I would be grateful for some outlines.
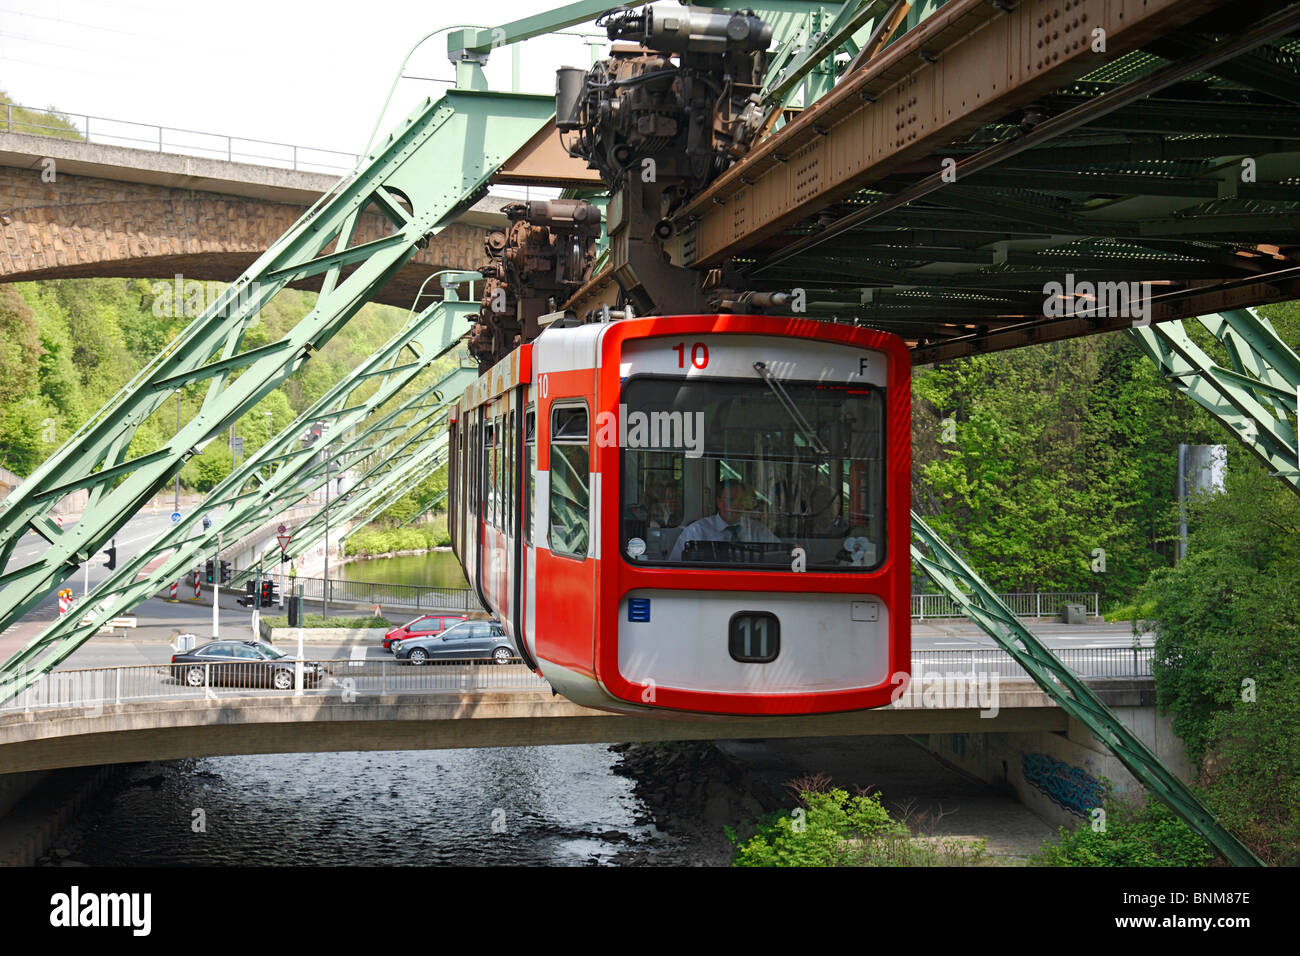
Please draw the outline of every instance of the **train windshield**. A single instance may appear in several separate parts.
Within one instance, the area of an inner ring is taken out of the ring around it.
[[[885,557],[884,391],[870,386],[778,381],[760,371],[753,380],[635,377],[626,382],[617,422],[621,459],[621,550],[626,560],[647,566],[744,567],[755,570],[863,571],[878,567]]]

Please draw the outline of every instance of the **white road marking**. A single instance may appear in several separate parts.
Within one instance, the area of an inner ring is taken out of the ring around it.
[[[369,648],[362,646],[357,646],[352,648],[349,666],[361,666],[364,662],[368,655]]]

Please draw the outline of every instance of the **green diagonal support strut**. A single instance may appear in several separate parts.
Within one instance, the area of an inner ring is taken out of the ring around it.
[[[446,432],[440,431],[415,443],[413,449],[380,465],[359,484],[365,484],[361,490],[351,492],[350,500],[330,509],[330,522],[341,525],[360,514],[368,516],[379,513],[401,494],[421,481],[441,464],[448,440]],[[287,552],[291,559],[303,553],[323,537],[325,524],[324,512],[320,512],[296,529]]]
[[[1218,418],[1275,475],[1300,495],[1300,443],[1297,439],[1297,403],[1300,398],[1300,358],[1283,342],[1269,323],[1249,310],[1234,310],[1199,317],[1198,321],[1224,346],[1232,367],[1228,368],[1215,361],[1192,340],[1181,320],[1130,330],[1131,335],[1177,389]]]
[[[305,496],[325,481],[319,453],[323,447],[338,445],[337,460],[348,463],[381,453],[392,444],[392,435],[415,426],[411,416],[429,418],[461,393],[473,374],[460,366],[423,388],[415,384],[432,363],[458,345],[465,318],[479,309],[477,303],[458,302],[449,288],[448,298],[427,308],[294,422],[255,453],[211,492],[206,503],[209,510],[227,509],[209,529],[203,530],[198,510],[164,532],[149,548],[125,562],[91,594],[87,622],[80,613],[61,616],[0,668],[0,699],[15,693],[63,660],[107,621],[123,614],[214,552],[218,533],[229,546]],[[333,426],[316,445],[298,448],[298,436],[312,421],[329,420]],[[156,568],[148,569],[160,557],[165,558]],[[266,466],[278,463],[273,472]]]
[[[911,548],[913,559],[960,608],[1001,646],[1069,716],[1081,723],[1122,762],[1133,775],[1231,863],[1238,866],[1264,866],[1263,862],[1226,828],[1125,724],[1017,618],[980,577],[913,512],[911,516],[914,542]]]
[[[360,169],[321,199],[126,387],[80,429],[0,505],[0,629],[15,622],[101,548],[193,456],[301,366],[338,331],[417,250],[481,192],[496,169],[547,122],[555,110],[552,97],[451,90],[437,101],[426,100],[367,157]],[[306,275],[322,275],[322,287],[315,307],[280,340],[262,348],[241,350],[244,334],[261,308],[291,280]],[[205,388],[201,409],[160,449],[145,456],[128,457],[135,431],[167,402],[178,384],[187,389]],[[90,502],[81,522],[63,531],[50,518],[59,493],[85,488]],[[353,242],[361,212],[373,207],[392,224],[392,235],[365,244]],[[51,541],[42,557],[20,567],[9,565],[17,542],[30,529]]]

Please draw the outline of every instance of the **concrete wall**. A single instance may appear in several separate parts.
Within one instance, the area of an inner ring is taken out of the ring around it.
[[[12,807],[20,801],[48,776],[49,771],[34,771],[23,773],[8,773],[0,774],[0,818],[8,813]]]
[[[1103,793],[1108,780],[1117,794],[1138,800],[1146,790],[1119,760],[1082,725],[1069,718],[1067,730],[1006,733],[952,733],[930,734],[915,738],[945,762],[1013,795],[1050,825],[1072,827],[1090,819],[1089,814]],[[1196,770],[1186,758],[1184,743],[1173,733],[1170,715],[1158,715],[1153,704],[1137,706],[1112,706],[1112,711],[1181,779],[1190,783]]]

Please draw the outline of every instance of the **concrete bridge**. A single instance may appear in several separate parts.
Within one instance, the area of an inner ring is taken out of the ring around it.
[[[1142,788],[1110,751],[1063,711],[1003,653],[989,647],[977,659],[968,652],[922,651],[914,658],[910,690],[888,707],[859,712],[791,717],[739,717],[681,714],[619,715],[583,708],[552,694],[546,682],[521,666],[451,663],[417,668],[372,660],[322,660],[327,676],[317,687],[283,691],[191,685],[166,664],[53,672],[35,690],[11,699],[0,713],[0,790],[63,768],[237,754],[410,750],[660,741],[906,735],[951,765],[997,786],[1008,788],[1051,824],[1071,822],[1107,779],[1121,792]],[[1155,708],[1154,683],[1147,676],[1085,676],[1090,687],[1169,766],[1186,779],[1192,776],[1182,743]],[[1124,674],[1114,649],[1101,649],[1084,674]]]
[[[168,278],[178,274],[197,281],[233,281],[298,220],[304,209],[338,182],[335,175],[78,141],[24,133],[2,132],[0,138],[0,282],[83,277]],[[437,235],[375,296],[375,301],[407,308],[427,275],[439,269],[465,269],[483,259],[483,239],[489,227],[507,222],[498,211],[505,201],[486,197]],[[366,214],[359,225],[360,240],[369,241],[387,234],[391,224],[378,214]],[[302,289],[319,289],[319,277],[292,285]]]
[[[1025,678],[999,682],[996,707],[983,710],[974,695],[961,706],[928,706],[919,694],[882,709],[838,714],[791,717],[737,717],[694,715],[617,715],[580,707],[555,694],[521,666],[441,667],[424,669],[452,685],[444,689],[410,689],[396,682],[388,693],[347,684],[347,661],[329,687],[301,694],[252,691],[160,699],[81,702],[61,707],[16,708],[0,715],[0,768],[7,772],[234,754],[439,749],[608,742],[867,735],[982,733],[1070,733],[1070,720],[1038,686]],[[1111,707],[1134,716],[1153,707],[1154,691],[1151,679],[1098,678],[1089,683]],[[475,671],[507,678],[488,681],[502,689],[476,689]]]

